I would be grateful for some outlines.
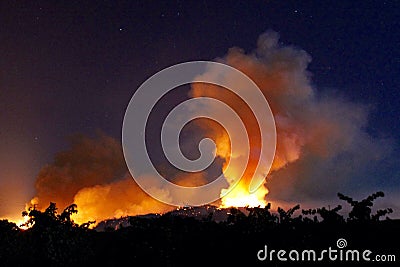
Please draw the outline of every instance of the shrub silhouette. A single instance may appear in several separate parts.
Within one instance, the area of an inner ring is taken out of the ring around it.
[[[349,241],[353,247],[366,246],[370,249],[398,249],[389,240],[397,241],[396,235],[400,222],[396,220],[379,221],[381,218],[393,212],[391,208],[382,209],[371,215],[371,209],[374,200],[383,196],[383,192],[377,192],[363,200],[358,201],[339,193],[339,198],[349,203],[352,207],[347,222],[340,213],[343,207],[339,205],[332,209],[324,207],[302,211],[300,216],[294,215],[301,209],[299,204],[287,210],[280,208],[275,212],[271,211],[271,203],[264,208],[259,207],[233,208],[226,210],[226,220],[218,222],[213,219],[216,209],[201,217],[193,216],[193,211],[189,208],[187,212],[170,212],[155,216],[134,216],[127,218],[130,225],[118,226],[122,222],[117,220],[113,228],[105,228],[102,233],[88,228],[95,222],[77,225],[71,217],[78,212],[78,206],[72,204],[59,213],[56,204],[52,203],[42,212],[34,206],[22,214],[29,217],[27,225],[32,227],[24,232],[14,224],[5,220],[0,220],[0,266],[21,266],[25,265],[40,266],[121,266],[127,262],[134,265],[167,266],[207,265],[213,257],[213,264],[238,265],[242,258],[250,266],[258,264],[255,253],[266,244],[276,248],[321,248],[329,246],[340,236],[345,238],[352,237]],[[212,253],[218,253],[221,262],[216,261]],[[234,251],[240,251],[237,255],[231,256]]]
[[[365,222],[373,220],[375,221],[379,220],[380,217],[384,216],[393,212],[393,210],[389,208],[382,210],[378,210],[376,214],[371,216],[372,211],[371,207],[373,206],[373,201],[380,197],[384,197],[384,193],[381,191],[372,194],[366,198],[360,201],[353,200],[352,198],[339,193],[338,194],[339,199],[344,200],[352,206],[352,210],[350,211],[348,220],[351,221]]]
[[[71,218],[72,214],[77,213],[77,206],[73,204],[65,208],[60,215],[57,211],[56,203],[51,202],[49,206],[43,212],[37,209],[36,206],[31,207],[26,211],[22,212],[22,216],[30,216],[25,225],[31,228],[23,233],[30,237],[27,243],[35,249],[27,251],[29,262],[43,261],[45,265],[62,266],[73,265],[80,261],[79,257],[86,255],[86,259],[93,254],[88,240],[86,240],[88,233],[87,225],[81,226],[75,223]]]
[[[302,219],[302,217],[292,218],[294,212],[300,209],[300,205],[299,204],[291,208],[286,211],[279,207],[278,206],[279,219],[279,223],[283,224],[287,224],[291,223],[295,220],[297,221]]]
[[[247,207],[246,210],[249,211],[248,218],[249,220],[262,224],[275,224],[279,221],[278,217],[270,212],[271,204],[272,203],[268,203],[265,208],[255,207],[251,208]]]
[[[302,210],[302,214],[307,215],[312,215],[319,214],[322,219],[322,222],[325,223],[329,224],[344,223],[345,221],[342,215],[338,214],[338,212],[342,209],[342,205],[339,205],[333,209],[323,207],[321,208],[305,210]],[[314,220],[314,222],[318,221],[317,217],[315,215]]]

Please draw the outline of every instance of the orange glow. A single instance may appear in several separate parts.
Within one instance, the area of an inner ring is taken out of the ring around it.
[[[25,230],[29,229],[30,227],[25,225],[29,219],[29,216],[24,216],[23,219],[21,219],[17,221],[15,221],[16,224],[20,229]]]
[[[254,194],[250,194],[248,188],[240,184],[238,184],[232,191],[222,198],[222,202],[221,206],[222,208],[235,207],[260,207],[264,208],[267,204],[264,198],[268,193],[268,189],[263,186],[258,189]]]
[[[23,217],[22,216],[21,214],[17,215],[13,215],[5,216],[5,218],[0,218],[0,220],[8,220],[8,221],[16,224],[20,229],[25,230],[29,229],[29,227],[28,226],[24,226],[24,224],[28,221],[29,217],[27,216]],[[22,217],[22,219],[20,218]]]
[[[103,185],[98,185],[81,189],[74,197],[74,203],[77,204],[78,209],[78,213],[72,215],[72,219],[79,224],[85,223],[89,221],[95,221],[98,223],[103,220],[123,217],[131,215],[136,215],[156,212],[161,213],[172,209],[172,207],[162,203],[150,197],[140,189],[131,177],[127,176],[122,180]]]
[[[24,225],[28,222],[29,218],[29,216],[22,216],[22,212],[19,212],[18,214],[6,216],[8,217],[4,219],[6,219],[10,222],[12,222],[16,224],[20,229],[25,230],[29,229],[32,226],[28,226]],[[25,205],[25,211],[28,211],[30,207],[32,207],[37,204],[37,199],[35,198],[33,198],[30,202]]]
[[[236,154],[232,151],[229,136],[226,132],[218,133],[214,131],[214,136],[217,148],[217,155],[225,159],[225,162],[223,166],[222,171],[227,180],[230,185],[229,189],[221,189],[221,208],[238,207],[265,207],[267,204],[265,197],[268,193],[268,189],[264,186],[262,186],[255,192],[251,194],[249,191],[249,186],[255,172],[257,166],[259,153],[251,153],[252,150],[257,150],[260,142],[258,138],[253,135],[250,141],[250,151],[249,160],[246,165],[246,159],[242,157],[240,153]],[[238,166],[244,164],[246,168],[239,182],[235,183],[237,181],[239,174]],[[230,193],[226,194],[227,190]]]

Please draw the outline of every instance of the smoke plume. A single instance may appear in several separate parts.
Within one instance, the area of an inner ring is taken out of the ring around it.
[[[225,56],[216,60],[239,69],[253,80],[262,91],[270,105],[275,119],[277,131],[277,142],[276,153],[270,173],[265,173],[267,190],[263,185],[254,195],[249,195],[247,186],[252,175],[259,155],[260,131],[250,108],[245,105],[242,100],[226,89],[214,85],[198,83],[192,85],[190,97],[212,97],[225,102],[237,111],[249,134],[250,150],[250,161],[240,184],[222,200],[222,205],[250,205],[254,206],[265,203],[266,195],[268,201],[285,202],[322,199],[326,196],[335,196],[336,192],[348,185],[351,179],[368,171],[368,167],[383,161],[390,153],[390,141],[370,136],[366,130],[368,123],[368,106],[350,102],[339,96],[321,92],[312,86],[310,73],[306,70],[312,58],[304,51],[296,47],[280,45],[278,33],[270,31],[259,36],[256,49],[249,54],[239,48],[231,48]],[[163,212],[173,208],[155,200],[142,191],[128,174],[124,161],[120,143],[110,137],[101,134],[94,138],[76,136],[71,139],[71,149],[57,154],[53,163],[43,168],[38,175],[36,183],[37,196],[34,200],[43,209],[50,201],[56,202],[59,207],[64,207],[72,203],[77,203],[79,212],[75,219],[79,222],[153,212]],[[221,168],[228,183],[235,178],[234,165],[230,173],[225,172],[225,164],[233,158],[240,161],[241,154],[231,154],[228,134],[205,120],[200,120],[199,125],[204,132],[215,140],[218,156],[223,159]],[[178,176],[169,179],[180,185],[192,186],[204,184],[208,179],[202,174]],[[206,106],[208,113],[219,112],[217,107]],[[201,107],[193,107],[192,112],[202,113]],[[225,75],[222,73],[205,73],[204,75]],[[227,81],[235,77],[222,77]],[[169,192],[158,192],[168,196]]]
[[[43,167],[38,176],[35,184],[37,193],[36,197],[30,203],[37,204],[39,209],[46,208],[49,202],[55,202],[61,209],[73,203],[77,204],[79,212],[74,218],[75,222],[82,223],[91,220],[99,221],[105,219],[135,214],[165,211],[168,207],[151,198],[141,190],[127,172],[120,143],[115,139],[100,133],[94,138],[82,135],[76,135],[70,139],[71,146],[68,150],[60,152],[56,155],[53,163]]]
[[[122,178],[126,172],[122,151],[119,143],[114,139],[103,134],[99,134],[96,138],[91,138],[81,135],[77,135],[70,138],[70,149],[60,152],[56,155],[53,163],[42,168],[38,175],[35,185],[37,193],[37,197],[40,204],[47,205],[50,201],[55,202],[61,207],[65,207],[73,202],[74,197],[82,188],[109,183]]]
[[[279,43],[279,36],[276,32],[268,31],[259,37],[256,50],[248,54],[240,48],[231,48],[225,57],[217,60],[221,62],[237,68],[250,77],[260,88],[269,103],[275,118],[277,133],[277,144],[275,158],[266,184],[270,190],[269,200],[282,201],[294,201],[323,198],[327,195],[333,196],[358,174],[362,173],[368,165],[378,164],[390,154],[390,144],[388,140],[375,138],[369,135],[366,130],[369,108],[365,105],[350,102],[339,96],[321,92],[312,86],[311,75],[307,68],[312,59],[304,50],[291,46],[284,46]],[[252,119],[251,111],[233,94],[220,87],[212,85],[198,84],[192,86],[191,97],[212,97],[228,103],[242,114],[241,118],[249,125],[251,150],[256,151],[260,144],[251,133],[257,127]],[[216,139],[219,146],[228,146],[227,138],[206,125],[202,125],[204,129]],[[234,198],[239,191],[243,195],[243,188],[247,190],[246,186],[239,187],[231,192]],[[268,191],[264,188],[260,188],[263,199]],[[241,183],[245,184],[249,182],[245,174]],[[208,73],[207,75],[224,75],[223,73]],[[225,80],[234,79],[225,75]],[[225,174],[229,182],[229,176],[234,174]],[[209,112],[214,108],[208,105]],[[223,157],[229,158],[225,155],[219,154]],[[215,112],[219,112],[215,106]]]

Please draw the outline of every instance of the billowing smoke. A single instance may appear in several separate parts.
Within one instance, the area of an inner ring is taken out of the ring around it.
[[[172,208],[148,196],[133,180],[131,176],[127,175],[125,178],[108,184],[101,184],[90,187],[86,187],[80,190],[74,197],[74,202],[79,206],[79,211],[77,215],[73,217],[76,222],[81,223],[88,221],[98,221],[113,218],[118,218],[131,215],[154,213],[161,213],[171,209]]]
[[[78,205],[78,213],[74,218],[79,224],[90,220],[98,221],[105,219],[135,214],[140,214],[154,212],[161,212],[171,208],[155,200],[142,191],[128,174],[122,152],[121,144],[113,138],[100,133],[95,138],[79,135],[71,138],[71,147],[67,150],[57,154],[53,163],[42,168],[35,183],[37,194],[32,203],[37,203],[39,209],[46,208],[50,201],[55,203],[61,209],[73,203]]]
[[[121,146],[116,140],[103,134],[99,134],[96,138],[91,138],[81,135],[73,136],[70,141],[71,146],[68,150],[60,152],[56,155],[53,163],[42,168],[38,175],[35,185],[38,199],[40,204],[47,205],[50,201],[56,202],[61,208],[73,203],[74,197],[82,188],[94,186],[100,184],[110,183],[122,178],[126,172]]]
[[[366,132],[368,111],[367,106],[350,102],[339,96],[326,94],[319,92],[311,85],[310,74],[307,69],[312,58],[304,51],[292,46],[282,46],[279,42],[279,35],[275,32],[269,31],[260,36],[257,43],[257,48],[254,52],[247,54],[240,48],[231,48],[225,56],[218,61],[239,69],[251,78],[261,90],[269,103],[275,118],[277,133],[277,147],[273,165],[266,184],[270,190],[269,199],[286,202],[310,199],[322,199],[326,195],[335,196],[335,193],[369,165],[383,160],[389,153],[391,144],[387,140],[374,138]],[[254,122],[249,121],[252,117],[251,111],[245,108],[243,103],[239,99],[222,88],[212,85],[198,84],[192,86],[191,97],[214,97],[227,103],[243,114],[241,118],[247,120],[249,124],[254,126]],[[203,126],[214,138],[219,146],[228,145],[229,139],[203,124]],[[235,198],[248,188],[239,186],[226,199]],[[254,141],[249,143],[252,149],[256,152],[260,142]],[[263,192],[256,197],[264,197],[268,191],[264,188],[259,189]],[[208,111],[212,110],[213,106],[207,106]],[[226,81],[235,77],[224,77]],[[211,73],[208,75],[225,75],[221,74]],[[250,140],[255,139],[250,132]],[[229,180],[231,174],[225,174]],[[243,183],[247,183],[245,174]]]
[[[268,101],[274,115],[277,129],[277,142],[276,153],[270,173],[265,173],[268,190],[262,186],[255,194],[249,195],[247,186],[254,170],[259,155],[260,133],[251,110],[236,96],[226,89],[211,85],[199,83],[193,84],[190,93],[191,98],[206,96],[218,99],[228,104],[237,111],[249,134],[250,151],[250,161],[242,180],[238,187],[221,200],[223,205],[262,205],[269,191],[267,200],[288,203],[306,200],[314,201],[334,196],[341,188],[345,188],[354,177],[368,171],[368,167],[383,161],[390,151],[390,142],[370,136],[366,130],[369,109],[364,105],[350,102],[339,96],[320,92],[311,86],[310,73],[306,70],[312,58],[304,51],[295,47],[279,45],[279,35],[273,31],[260,35],[255,51],[247,54],[239,48],[231,48],[225,56],[217,60],[236,68],[248,75],[260,88]],[[50,201],[56,202],[60,209],[72,203],[77,203],[79,212],[75,220],[80,222],[153,212],[162,212],[174,208],[155,200],[142,191],[129,175],[124,161],[120,143],[114,139],[101,134],[95,138],[77,136],[71,139],[71,148],[56,155],[54,162],[41,170],[36,181],[37,196],[34,200],[43,209]],[[200,120],[199,124],[206,134],[215,140],[218,156],[228,162],[232,157],[241,158],[231,153],[228,133],[204,120]],[[188,175],[179,175],[167,178],[180,185],[192,186],[204,184],[209,180],[204,174]],[[227,173],[224,164],[220,164],[228,183],[235,178],[234,167],[233,172]],[[218,112],[218,107],[206,106],[208,113]],[[202,113],[201,107],[193,107],[193,112]],[[203,75],[225,75],[216,73],[206,73]],[[170,192],[158,192],[167,196]],[[226,81],[232,77],[223,77]]]

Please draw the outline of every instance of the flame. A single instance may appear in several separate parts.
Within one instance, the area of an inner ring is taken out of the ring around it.
[[[6,219],[10,222],[12,222],[16,224],[21,230],[26,230],[32,227],[32,225],[27,225],[28,219],[29,221],[29,216],[23,216],[22,215],[22,211],[21,213],[8,216],[7,217]],[[32,199],[31,200],[30,202],[25,204],[25,211],[29,212],[29,208],[30,208],[38,204],[38,200],[36,197]]]
[[[78,207],[78,213],[72,215],[72,219],[79,224],[85,223],[89,221],[95,221],[98,223],[103,220],[114,218],[119,218],[131,215],[137,215],[157,212],[161,213],[171,209],[172,208],[150,197],[140,189],[130,176],[127,176],[123,179],[112,183],[83,188],[74,197],[74,202]]]
[[[264,197],[268,194],[268,190],[265,186],[260,187],[257,191],[252,194],[249,193],[248,187],[244,187],[240,182],[236,187],[233,188],[231,192],[230,192],[225,196],[221,199],[222,203],[220,208],[237,207],[259,207],[264,208],[267,204]]]
[[[3,218],[0,218],[0,220],[6,220],[8,221],[16,224],[18,228],[20,228],[22,230],[26,230],[30,228],[30,227],[25,225],[28,220],[29,220],[29,216],[25,216],[21,219],[22,218],[18,218],[22,215],[10,215]]]
[[[328,179],[336,182],[338,177],[350,174],[347,162],[343,161],[339,169],[336,164],[336,157],[340,152],[345,152],[352,156],[374,154],[362,152],[375,151],[381,143],[384,150],[388,143],[372,138],[363,130],[367,122],[367,110],[364,106],[345,102],[338,98],[327,96],[320,98],[316,97],[307,68],[311,58],[305,51],[289,46],[280,46],[278,33],[268,32],[259,37],[257,49],[250,54],[239,48],[233,48],[219,61],[238,69],[250,77],[261,90],[271,106],[276,124],[277,140],[275,157],[271,169],[264,169],[262,175],[268,178],[268,173],[274,172],[274,181],[268,185],[272,192],[278,191],[281,198],[292,198],[297,189],[291,179],[301,178],[308,185],[315,180],[306,177],[315,177],[314,169],[331,170],[330,165],[334,166],[335,179]],[[144,214],[150,212],[161,213],[172,209],[172,207],[161,204],[142,191],[139,186],[135,185],[131,177],[125,177],[126,168],[120,143],[113,138],[100,133],[95,139],[80,135],[71,139],[71,148],[56,155],[54,163],[47,165],[40,171],[35,184],[37,192],[36,203],[31,202],[30,206],[39,203],[39,208],[45,208],[50,202],[55,202],[60,210],[73,203],[78,204],[78,213],[72,217],[78,224],[94,220],[98,221],[128,215]],[[258,125],[250,110],[240,98],[230,91],[212,84],[202,83],[193,83],[189,97],[210,97],[221,101],[235,109],[244,123],[249,136],[249,165],[244,174],[239,174],[238,165],[244,161],[244,155],[248,148],[238,144],[239,151],[231,151],[229,134],[216,126],[212,121],[199,120],[198,124],[216,144],[217,156],[225,160],[222,171],[229,186],[221,191],[221,207],[265,207],[268,189],[263,185],[255,192],[250,194],[249,187],[259,155],[260,141]],[[8,219],[20,226],[29,218],[20,219],[22,214],[18,213]],[[203,183],[202,179],[193,179],[193,175],[188,175],[187,186],[195,186]],[[205,106],[208,114],[220,111],[216,106]],[[234,77],[224,77],[224,73],[210,73],[210,75],[221,75],[220,79],[234,79]],[[288,203],[279,203],[275,198],[273,203],[282,207],[288,207]],[[172,176],[172,180],[183,187],[182,180]],[[364,143],[367,150],[358,150]],[[362,157],[363,162],[369,162],[368,158]],[[234,184],[237,178],[241,178],[240,183]],[[228,164],[232,159],[232,164],[228,168]],[[324,166],[326,160],[331,160]],[[202,114],[201,107],[198,113]],[[313,188],[307,186],[301,188]]]
[[[30,216],[23,216],[23,219],[19,219],[19,220],[13,222],[22,230],[26,230],[30,228],[31,226],[26,225],[27,221],[28,223],[29,217]]]
[[[264,208],[267,204],[265,197],[269,191],[264,185],[260,186],[256,192],[252,193],[249,192],[249,186],[255,171],[257,162],[251,157],[243,176],[237,184],[234,182],[238,176],[235,163],[239,163],[237,159],[235,160],[236,155],[231,153],[230,140],[228,135],[224,134],[216,137],[217,151],[217,155],[226,159],[226,161],[222,169],[222,171],[228,182],[231,181],[228,189],[221,189],[221,208],[238,207],[260,207]],[[232,163],[228,168],[228,163],[232,158]]]

